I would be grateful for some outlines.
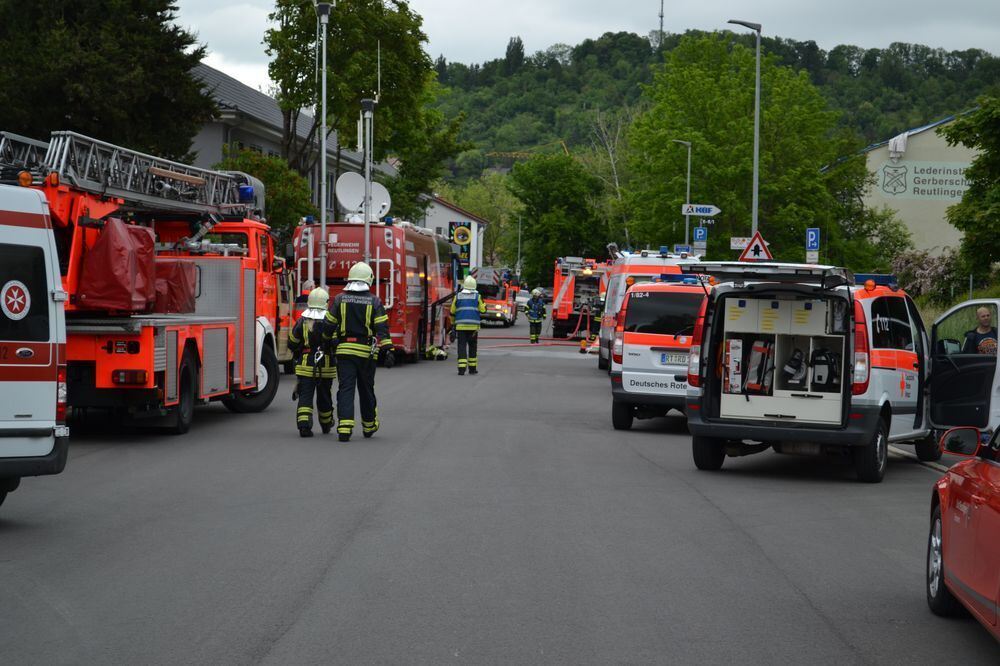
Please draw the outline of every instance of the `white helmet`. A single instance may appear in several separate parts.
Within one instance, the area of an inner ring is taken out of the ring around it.
[[[540,297],[542,293],[540,289],[536,288],[531,291],[531,295],[534,297]]]
[[[364,262],[357,262],[350,268],[348,276],[348,281],[353,281],[364,282],[370,286],[373,283],[374,275],[370,265]]]
[[[310,292],[308,297],[307,308],[303,314],[303,317],[316,320],[321,320],[325,318],[329,301],[329,295],[327,291],[321,287],[317,287]]]
[[[468,290],[477,290],[477,282],[474,277],[470,275],[470,276],[466,277],[463,283],[463,287]]]

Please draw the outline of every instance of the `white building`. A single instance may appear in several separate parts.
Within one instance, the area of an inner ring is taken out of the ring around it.
[[[423,218],[414,222],[449,238],[454,242],[458,243],[461,248],[468,248],[468,267],[472,269],[483,265],[483,244],[485,232],[488,221],[465,210],[454,204],[436,196],[431,196],[429,205]],[[455,238],[455,230],[463,227],[469,230],[469,241],[467,245],[461,245],[462,238]]]
[[[911,232],[916,249],[936,251],[959,245],[963,234],[946,220],[946,211],[949,206],[959,203],[968,186],[964,173],[978,153],[962,145],[950,146],[935,130],[955,120],[953,115],[931,124],[905,132],[887,141],[875,144],[865,150],[868,169],[876,178],[875,185],[865,198],[865,205],[874,208],[888,207],[896,212],[897,216]]]

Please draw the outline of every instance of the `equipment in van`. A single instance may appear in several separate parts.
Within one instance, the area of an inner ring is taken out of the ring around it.
[[[724,383],[723,389],[726,393],[741,394],[743,384],[742,380],[743,376],[742,372],[743,366],[743,341],[738,338],[726,340],[725,370]]]
[[[812,369],[812,389],[819,391],[839,391],[840,385],[839,367],[840,363],[840,354],[825,348],[818,348],[813,351],[810,361]]]
[[[790,386],[800,387],[805,385],[806,376],[808,371],[808,364],[806,363],[805,354],[801,349],[795,348],[782,369],[785,381]]]
[[[756,340],[753,344],[747,366],[746,381],[744,385],[744,394],[752,394],[769,395],[771,391],[774,372],[774,341]]]
[[[836,335],[847,335],[849,323],[848,313],[849,303],[842,299],[833,299],[830,303],[829,333]]]

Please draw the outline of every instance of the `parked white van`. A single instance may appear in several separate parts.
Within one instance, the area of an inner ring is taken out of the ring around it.
[[[66,424],[66,335],[63,303],[67,295],[62,289],[56,245],[46,201],[42,193],[32,189],[0,185],[0,503],[19,486],[22,477],[56,474],[64,469],[67,457],[69,430]]]

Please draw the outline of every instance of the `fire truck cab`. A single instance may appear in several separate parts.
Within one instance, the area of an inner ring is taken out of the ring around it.
[[[482,297],[487,310],[482,319],[483,323],[499,323],[504,327],[509,327],[515,324],[518,312],[515,298],[518,290],[513,284],[509,269],[505,269],[490,267],[477,267],[470,272],[477,281],[477,289]]]
[[[598,332],[600,325],[600,314],[603,308],[603,299],[607,290],[607,264],[596,260],[577,257],[561,257],[556,259],[554,272],[552,310],[551,315],[553,338],[574,337],[587,338]]]

